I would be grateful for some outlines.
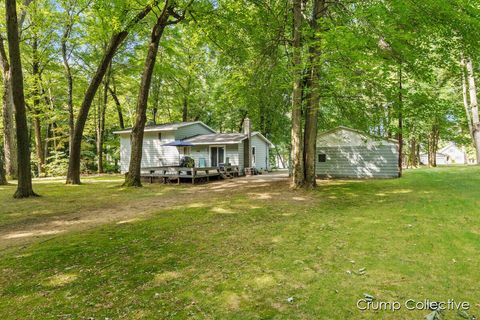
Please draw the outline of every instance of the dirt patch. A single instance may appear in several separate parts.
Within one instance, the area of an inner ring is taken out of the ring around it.
[[[87,210],[59,216],[47,217],[23,222],[9,227],[0,234],[0,252],[7,250],[8,248],[25,245],[36,242],[44,242],[69,232],[85,230],[104,224],[117,223],[132,223],[146,218],[154,212],[171,209],[180,206],[194,206],[198,202],[209,202],[228,199],[230,195],[246,194],[254,199],[271,201],[275,198],[284,200],[290,198],[295,202],[299,201],[298,196],[304,200],[305,196],[292,194],[288,187],[288,175],[281,173],[275,173],[264,175],[239,178],[215,182],[209,184],[192,186],[175,193],[170,193],[149,199],[131,203],[127,205],[113,205],[109,209]]]

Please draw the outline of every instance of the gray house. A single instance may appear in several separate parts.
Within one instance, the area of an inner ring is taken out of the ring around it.
[[[142,160],[141,167],[146,168],[172,166],[178,166],[182,157],[188,156],[194,159],[196,167],[217,167],[221,164],[229,164],[233,166],[238,166],[241,174],[248,165],[248,146],[250,145],[251,166],[261,171],[270,170],[269,161],[269,149],[274,145],[259,132],[250,132],[250,122],[247,118],[244,133],[219,133],[200,121],[171,123],[149,126],[145,126],[144,135]],[[129,167],[131,148],[130,140],[131,128],[114,132],[120,136],[120,169],[122,173],[127,172]]]
[[[399,173],[398,168],[398,141],[391,139],[377,138],[357,130],[341,126],[318,135],[317,142],[316,175],[321,178],[393,178],[398,177]]]

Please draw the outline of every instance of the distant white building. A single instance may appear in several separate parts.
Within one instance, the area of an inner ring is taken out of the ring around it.
[[[473,161],[468,158],[466,151],[464,147],[458,147],[453,141],[446,146],[438,151],[436,155],[436,164],[439,165],[460,164],[464,164],[473,163]],[[420,160],[422,164],[427,165],[428,163],[428,153],[424,153],[420,155]]]

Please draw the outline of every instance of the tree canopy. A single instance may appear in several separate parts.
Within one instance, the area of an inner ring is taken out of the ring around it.
[[[292,91],[296,72],[301,82],[300,124],[305,127],[305,150],[309,149],[307,142],[314,138],[307,130],[323,131],[339,125],[350,126],[378,136],[399,138],[404,148],[401,154],[405,165],[417,165],[419,152],[435,152],[442,144],[453,141],[473,152],[474,148],[475,112],[470,95],[465,106],[462,97],[462,83],[468,83],[464,60],[469,58],[473,65],[473,79],[478,71],[480,30],[480,4],[463,0],[404,1],[400,0],[334,1],[300,0],[299,61],[294,61],[294,0],[179,0],[172,3],[186,15],[179,24],[168,24],[161,39],[150,86],[146,115],[147,123],[157,123],[200,120],[221,132],[240,132],[244,118],[249,117],[255,128],[274,143],[279,154],[287,161],[292,147]],[[66,175],[72,156],[78,160],[81,173],[118,171],[119,143],[112,131],[134,125],[136,114],[136,101],[152,28],[165,5],[165,1],[26,0],[17,2],[20,50],[23,67],[32,170],[35,176]],[[6,13],[3,6],[0,10],[0,41],[6,52],[2,55],[3,103],[1,124],[7,176],[16,175],[8,164],[17,162],[12,155],[12,105],[9,96],[8,55]],[[71,146],[79,143],[79,155]],[[466,116],[473,111],[473,120]]]

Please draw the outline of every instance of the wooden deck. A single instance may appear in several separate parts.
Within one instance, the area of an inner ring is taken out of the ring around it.
[[[179,184],[182,182],[189,182],[193,184],[200,182],[208,182],[212,179],[216,180],[237,177],[240,175],[239,166],[207,167],[197,167],[191,168],[175,166],[166,166],[164,167],[154,167],[142,168],[142,172],[141,175],[142,181],[152,183],[174,183]]]

